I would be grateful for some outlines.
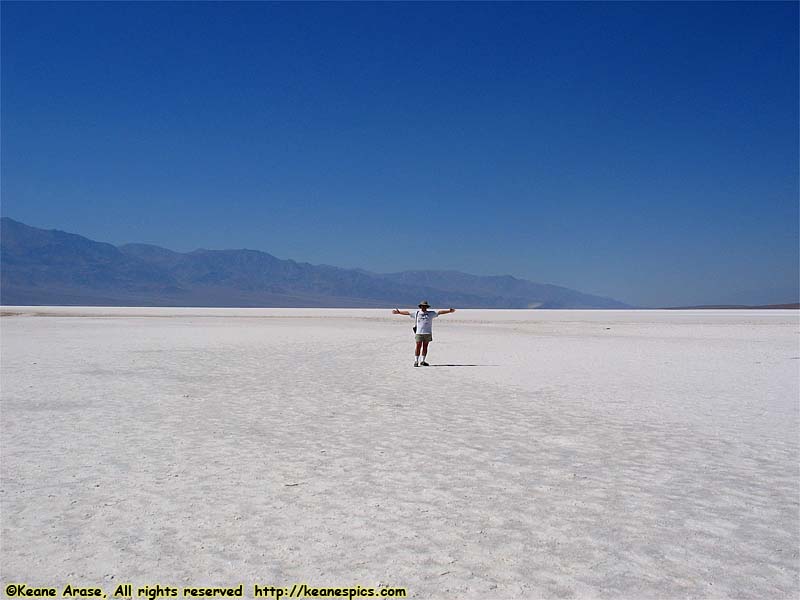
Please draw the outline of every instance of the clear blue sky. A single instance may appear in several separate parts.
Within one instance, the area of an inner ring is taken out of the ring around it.
[[[644,306],[737,302],[766,303],[798,299],[798,3],[503,3],[499,4],[35,3],[2,2],[2,214],[35,226],[62,229],[111,243],[147,242],[182,251],[198,248],[256,248],[284,258],[385,272],[413,269],[455,269],[478,274],[506,274],[566,286]]]

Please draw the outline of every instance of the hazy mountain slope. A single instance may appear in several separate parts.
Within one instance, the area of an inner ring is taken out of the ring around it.
[[[496,298],[499,306],[502,302],[517,307],[548,308],[629,308],[624,303],[608,298],[590,295],[555,285],[535,283],[508,275],[498,276],[477,276],[455,271],[406,271],[404,272],[381,275],[388,280],[406,284],[416,283],[424,285],[430,285],[445,291],[452,291],[469,289],[473,293],[489,298]]]
[[[298,306],[321,307],[414,306],[422,297],[437,306],[517,308],[540,307],[563,308],[622,308],[625,304],[556,286],[539,284],[508,276],[482,277],[450,271],[425,271],[384,274],[283,260],[264,252],[253,250],[198,250],[182,253],[147,244],[126,244],[118,247],[61,231],[37,229],[4,217],[0,231],[0,263],[2,270],[0,301],[4,304],[70,304],[196,306]]]
[[[94,241],[78,235],[56,230],[44,230],[31,227],[4,217],[0,221],[0,240],[2,252],[2,287],[24,286],[31,288],[75,288],[96,290],[158,293],[179,291],[177,281],[164,270],[143,261],[127,256],[113,245]]]
[[[385,306],[396,303],[412,304],[418,302],[418,296],[427,294],[444,302],[441,291],[422,285],[410,287],[404,284],[386,281],[379,277],[358,271],[278,259],[270,254],[253,250],[198,250],[173,257],[149,249],[144,254],[137,249],[138,256],[161,266],[187,289],[196,290],[201,287],[210,293],[214,290],[234,290],[240,293],[240,297],[254,301],[265,294],[290,297],[296,302],[302,300],[302,305],[325,306],[324,298],[330,298],[338,306],[380,305]],[[462,304],[485,306],[483,297],[462,292],[453,292],[447,297]]]

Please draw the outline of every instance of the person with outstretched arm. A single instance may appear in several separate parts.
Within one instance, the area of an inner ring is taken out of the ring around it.
[[[428,345],[432,340],[432,323],[433,319],[439,316],[455,312],[453,308],[437,311],[428,310],[430,306],[427,301],[423,301],[418,306],[420,310],[411,313],[407,311],[402,311],[397,308],[393,309],[392,313],[401,315],[410,316],[415,322],[414,328],[415,338],[415,350],[414,367],[430,365],[426,362]]]

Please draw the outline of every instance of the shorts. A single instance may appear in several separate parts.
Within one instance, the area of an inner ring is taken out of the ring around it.
[[[417,333],[416,335],[415,333],[415,341],[418,342],[432,342],[432,334],[421,334]]]

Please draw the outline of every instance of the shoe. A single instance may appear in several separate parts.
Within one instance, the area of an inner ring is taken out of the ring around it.
[[[423,361],[423,362],[420,363],[421,366],[430,366],[429,363]]]
[[[420,365],[416,362],[412,365],[415,367],[419,367]]]

